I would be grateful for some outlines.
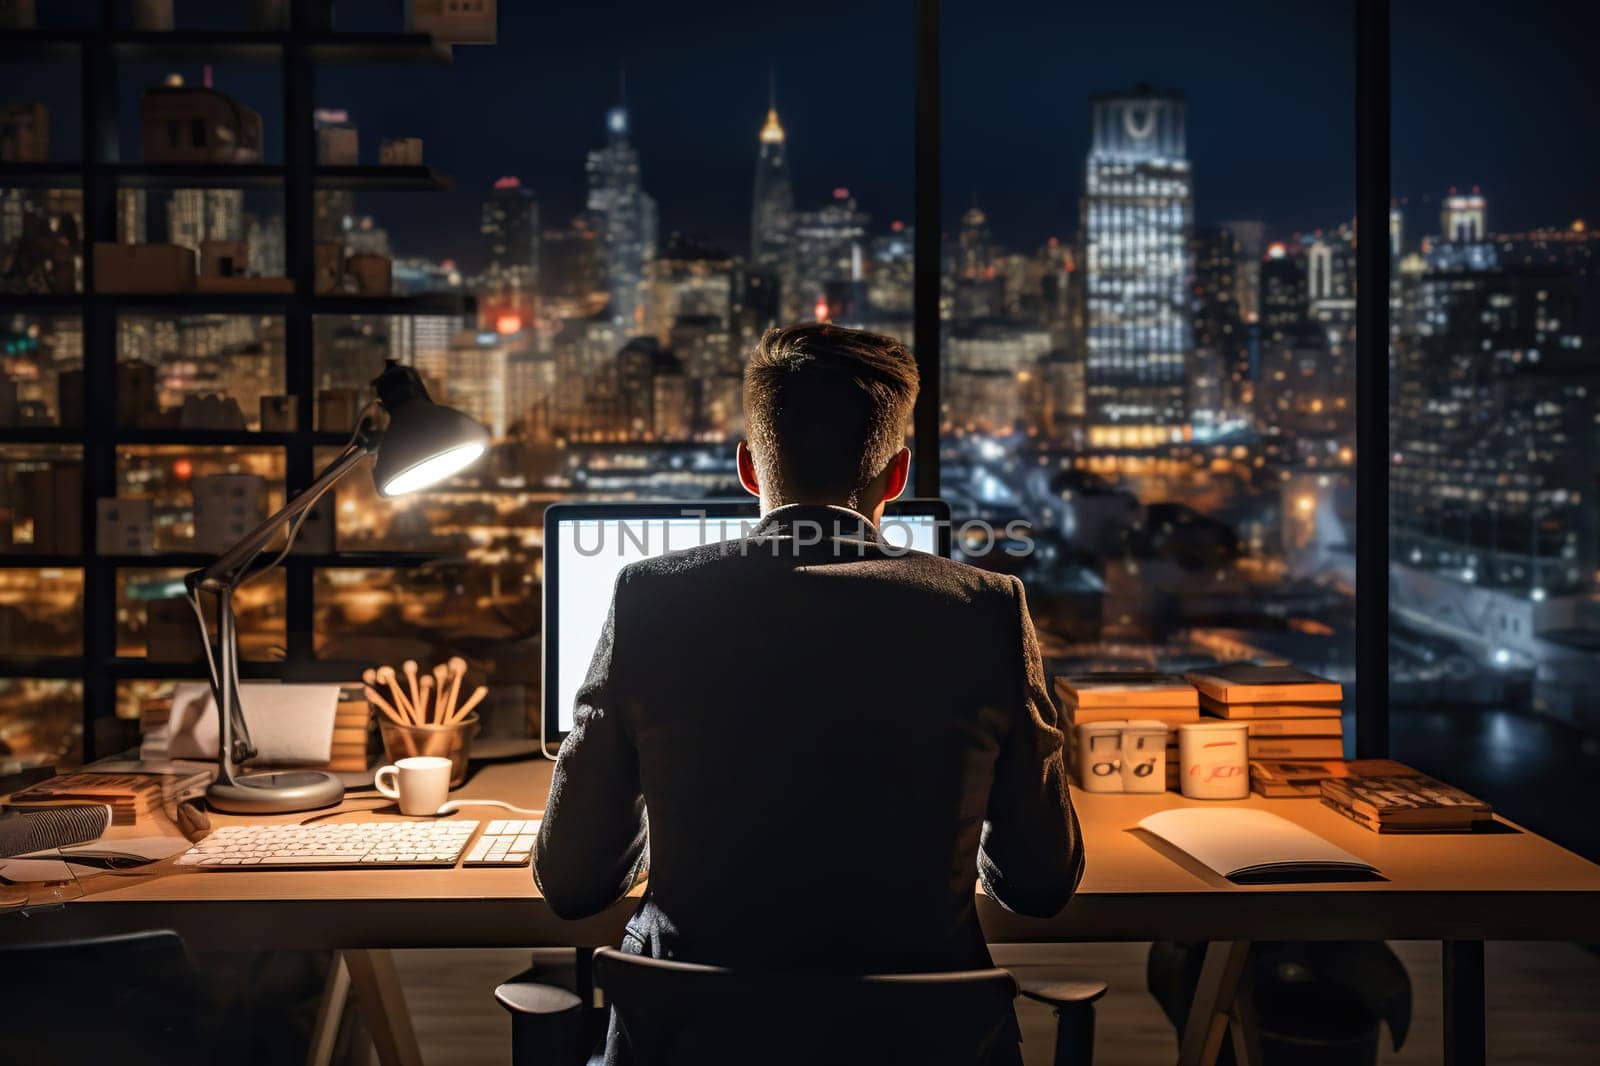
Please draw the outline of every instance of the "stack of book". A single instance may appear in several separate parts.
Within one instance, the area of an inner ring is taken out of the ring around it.
[[[1200,720],[1200,706],[1195,688],[1180,676],[1155,672],[1103,672],[1055,677],[1055,692],[1062,706],[1069,747],[1069,765],[1076,768],[1076,725],[1091,723],[1134,720],[1162,722],[1168,726],[1166,765],[1166,788],[1178,789],[1178,746],[1176,726]]]
[[[1249,757],[1253,762],[1261,760],[1316,760],[1339,759],[1343,756],[1340,684],[1291,667],[1230,664],[1187,673],[1186,677],[1199,691],[1200,706],[1207,715],[1248,722]]]
[[[1251,784],[1253,792],[1271,798],[1306,798],[1317,799],[1322,797],[1321,782],[1327,779],[1348,776],[1350,762],[1343,759],[1320,759],[1316,760],[1252,760],[1250,764]]]
[[[1493,819],[1490,805],[1464,792],[1392,760],[1350,760],[1345,775],[1320,781],[1322,803],[1367,828],[1380,833],[1471,832],[1475,823]]]
[[[60,775],[13,793],[7,801],[9,805],[28,807],[91,803],[108,805],[112,812],[112,826],[134,825],[156,812],[174,807],[180,794],[211,781],[210,769],[203,768],[189,774],[78,772]]]
[[[364,698],[353,697],[347,692],[342,692],[335,714],[330,760],[321,769],[336,772],[360,772],[368,769],[370,756],[377,747],[377,733],[371,708]]]

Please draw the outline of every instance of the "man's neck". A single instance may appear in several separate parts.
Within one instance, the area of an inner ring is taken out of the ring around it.
[[[760,513],[763,518],[781,508],[795,506],[838,508],[863,517],[875,527],[881,523],[883,509],[885,505],[882,501],[871,511],[851,505],[848,501],[832,499],[775,499],[763,494],[760,499]]]

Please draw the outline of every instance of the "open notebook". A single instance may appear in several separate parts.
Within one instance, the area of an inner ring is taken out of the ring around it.
[[[1372,879],[1378,875],[1377,868],[1308,830],[1270,812],[1243,808],[1199,808],[1185,807],[1158,812],[1140,820],[1139,827],[1178,848],[1223,877],[1240,884],[1260,884]]]

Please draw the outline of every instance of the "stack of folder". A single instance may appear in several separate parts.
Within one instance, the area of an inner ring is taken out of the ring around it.
[[[1089,723],[1136,720],[1162,722],[1168,726],[1166,762],[1166,788],[1175,790],[1179,787],[1177,725],[1200,721],[1200,707],[1195,688],[1182,677],[1154,672],[1105,672],[1055,677],[1055,691],[1063,709],[1064,725],[1069,744],[1069,765],[1076,766],[1076,726]]]
[[[1271,760],[1321,760],[1342,758],[1344,753],[1341,712],[1342,687],[1337,683],[1288,666],[1258,666],[1250,664],[1228,664],[1187,673],[1186,678],[1198,689],[1201,709],[1209,716],[1248,722],[1249,757],[1253,762]]]
[[[27,807],[90,803],[103,804],[111,808],[111,824],[115,826],[133,826],[155,812],[172,807],[184,791],[208,783],[212,776],[209,770],[203,768],[187,774],[76,772],[54,777],[13,793],[8,800],[9,805]]]
[[[1322,803],[1365,827],[1379,833],[1471,832],[1476,822],[1492,820],[1492,810],[1486,802],[1390,759],[1350,760],[1345,775],[1320,781]]]

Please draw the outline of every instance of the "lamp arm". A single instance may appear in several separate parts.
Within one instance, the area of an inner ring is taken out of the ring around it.
[[[352,442],[317,478],[309,487],[261,523],[208,566],[187,575],[185,583],[190,590],[203,589],[211,591],[236,586],[244,568],[261,553],[277,534],[312,506],[323,493],[346,475],[377,449],[379,439],[377,434],[364,434],[361,439]]]
[[[281,529],[285,529],[332,487],[378,448],[379,436],[375,432],[359,431],[356,439],[301,493],[250,532],[209,566],[186,575],[185,583],[202,629],[201,636],[208,649],[213,697],[218,713],[219,737],[219,784],[233,784],[236,765],[255,756],[243,717],[239,691],[237,630],[232,601],[233,593],[250,566]],[[202,591],[212,592],[217,602],[217,653],[213,659],[198,595]]]

